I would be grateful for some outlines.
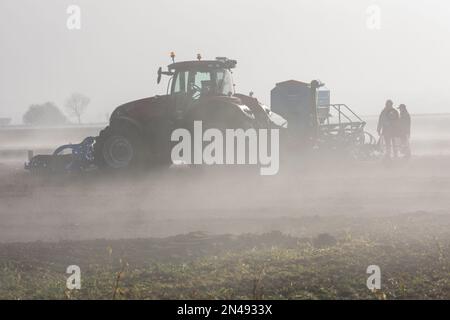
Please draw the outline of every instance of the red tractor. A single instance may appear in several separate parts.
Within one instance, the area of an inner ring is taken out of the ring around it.
[[[204,127],[223,129],[237,129],[286,127],[287,121],[251,96],[235,93],[231,70],[236,66],[237,61],[224,58],[218,58],[208,61],[204,60],[176,62],[169,65],[167,72],[159,68],[157,82],[160,83],[162,76],[169,76],[168,93],[164,95],[141,99],[124,104],[116,108],[111,116],[109,125],[101,131],[93,146],[93,156],[95,164],[99,167],[117,170],[133,167],[164,165],[171,165],[171,149],[173,145],[171,134],[176,128],[185,128],[192,131],[194,121],[202,121]]]
[[[116,108],[111,116],[109,125],[96,137],[87,137],[82,143],[64,145],[58,148],[50,155],[29,156],[30,160],[24,167],[33,172],[71,172],[89,169],[95,167],[113,170],[121,170],[132,168],[152,167],[160,165],[169,167],[172,163],[171,152],[174,142],[170,139],[174,129],[183,128],[192,132],[195,121],[202,121],[203,128],[230,129],[266,129],[287,127],[287,121],[251,96],[235,93],[231,70],[236,66],[237,61],[224,58],[216,58],[215,60],[174,62],[168,66],[168,71],[163,71],[159,67],[157,80],[159,84],[163,75],[170,77],[167,94],[142,99],[126,103]]]

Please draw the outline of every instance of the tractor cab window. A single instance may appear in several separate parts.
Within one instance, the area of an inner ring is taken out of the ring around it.
[[[225,95],[229,95],[233,94],[233,84],[231,75],[230,71],[226,70],[221,70],[217,72],[217,81],[220,94]]]
[[[189,90],[193,99],[197,99],[201,96],[211,94],[215,92],[214,84],[212,80],[212,76],[213,76],[212,72],[207,72],[191,71],[189,82]]]
[[[174,85],[173,93],[178,93],[182,92],[185,93],[187,92],[187,88],[188,72],[186,71],[184,72],[179,72],[176,77]]]
[[[202,96],[215,95],[229,95],[233,94],[233,84],[230,71],[225,69],[217,69],[211,70],[202,71],[198,70],[184,71],[177,72],[174,79],[174,83],[172,87],[172,93],[184,93],[189,97],[195,100]]]

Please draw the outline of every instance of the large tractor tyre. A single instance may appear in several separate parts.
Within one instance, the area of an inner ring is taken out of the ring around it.
[[[94,157],[96,165],[100,168],[115,171],[121,171],[131,169],[143,168],[148,165],[150,160],[148,148],[143,142],[143,140],[139,133],[133,128],[118,125],[116,126],[109,126],[102,130],[96,140],[94,147]]]

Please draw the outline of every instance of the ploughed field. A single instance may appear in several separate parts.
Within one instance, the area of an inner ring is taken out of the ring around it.
[[[409,233],[418,231],[418,227],[431,219],[422,215],[390,219],[377,227],[385,228],[388,223],[392,228],[381,234],[363,237],[353,236],[349,233],[335,238],[329,235],[321,235],[311,238],[292,237],[276,232],[258,235],[245,234],[237,236],[194,233],[159,239],[101,240],[20,243],[0,244],[0,259],[1,275],[0,298],[5,299],[351,299],[450,299],[449,251],[450,241],[448,234],[449,219],[445,219],[447,230],[436,226],[442,233],[437,238],[424,234],[412,239]],[[74,264],[79,265],[81,272],[81,290],[68,290],[66,286],[66,267]],[[377,264],[381,271],[381,289],[372,291],[367,288],[367,266]],[[396,223],[401,223],[404,227],[394,228]]]
[[[415,155],[409,162],[397,161],[390,165],[379,162],[346,163],[332,160],[281,163],[279,175],[259,177],[258,170],[211,169],[191,169],[183,166],[131,176],[102,174],[98,172],[50,177],[31,175],[23,170],[26,153],[0,153],[0,298],[14,299],[51,298],[65,299],[94,298],[108,299],[211,298],[289,299],[350,298],[398,299],[405,298],[450,298],[450,159],[443,144],[426,143],[427,148],[434,152]],[[77,264],[81,269],[81,290],[66,290],[66,267]],[[368,265],[378,265],[381,271],[381,289],[372,293],[366,286]],[[49,149],[59,143],[53,142],[35,147]],[[19,149],[26,150],[34,147],[24,142]],[[75,134],[69,142],[82,141]]]

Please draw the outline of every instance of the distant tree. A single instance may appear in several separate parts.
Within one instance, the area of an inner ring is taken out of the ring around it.
[[[66,117],[54,103],[50,102],[47,102],[43,104],[35,104],[31,105],[23,116],[23,123],[30,125],[44,126],[49,125],[60,125],[65,124],[68,122]]]
[[[81,124],[81,117],[89,103],[90,103],[90,99],[84,95],[80,93],[73,93],[67,100],[65,106],[66,108],[69,112],[71,116],[75,116],[77,119],[79,124]]]

